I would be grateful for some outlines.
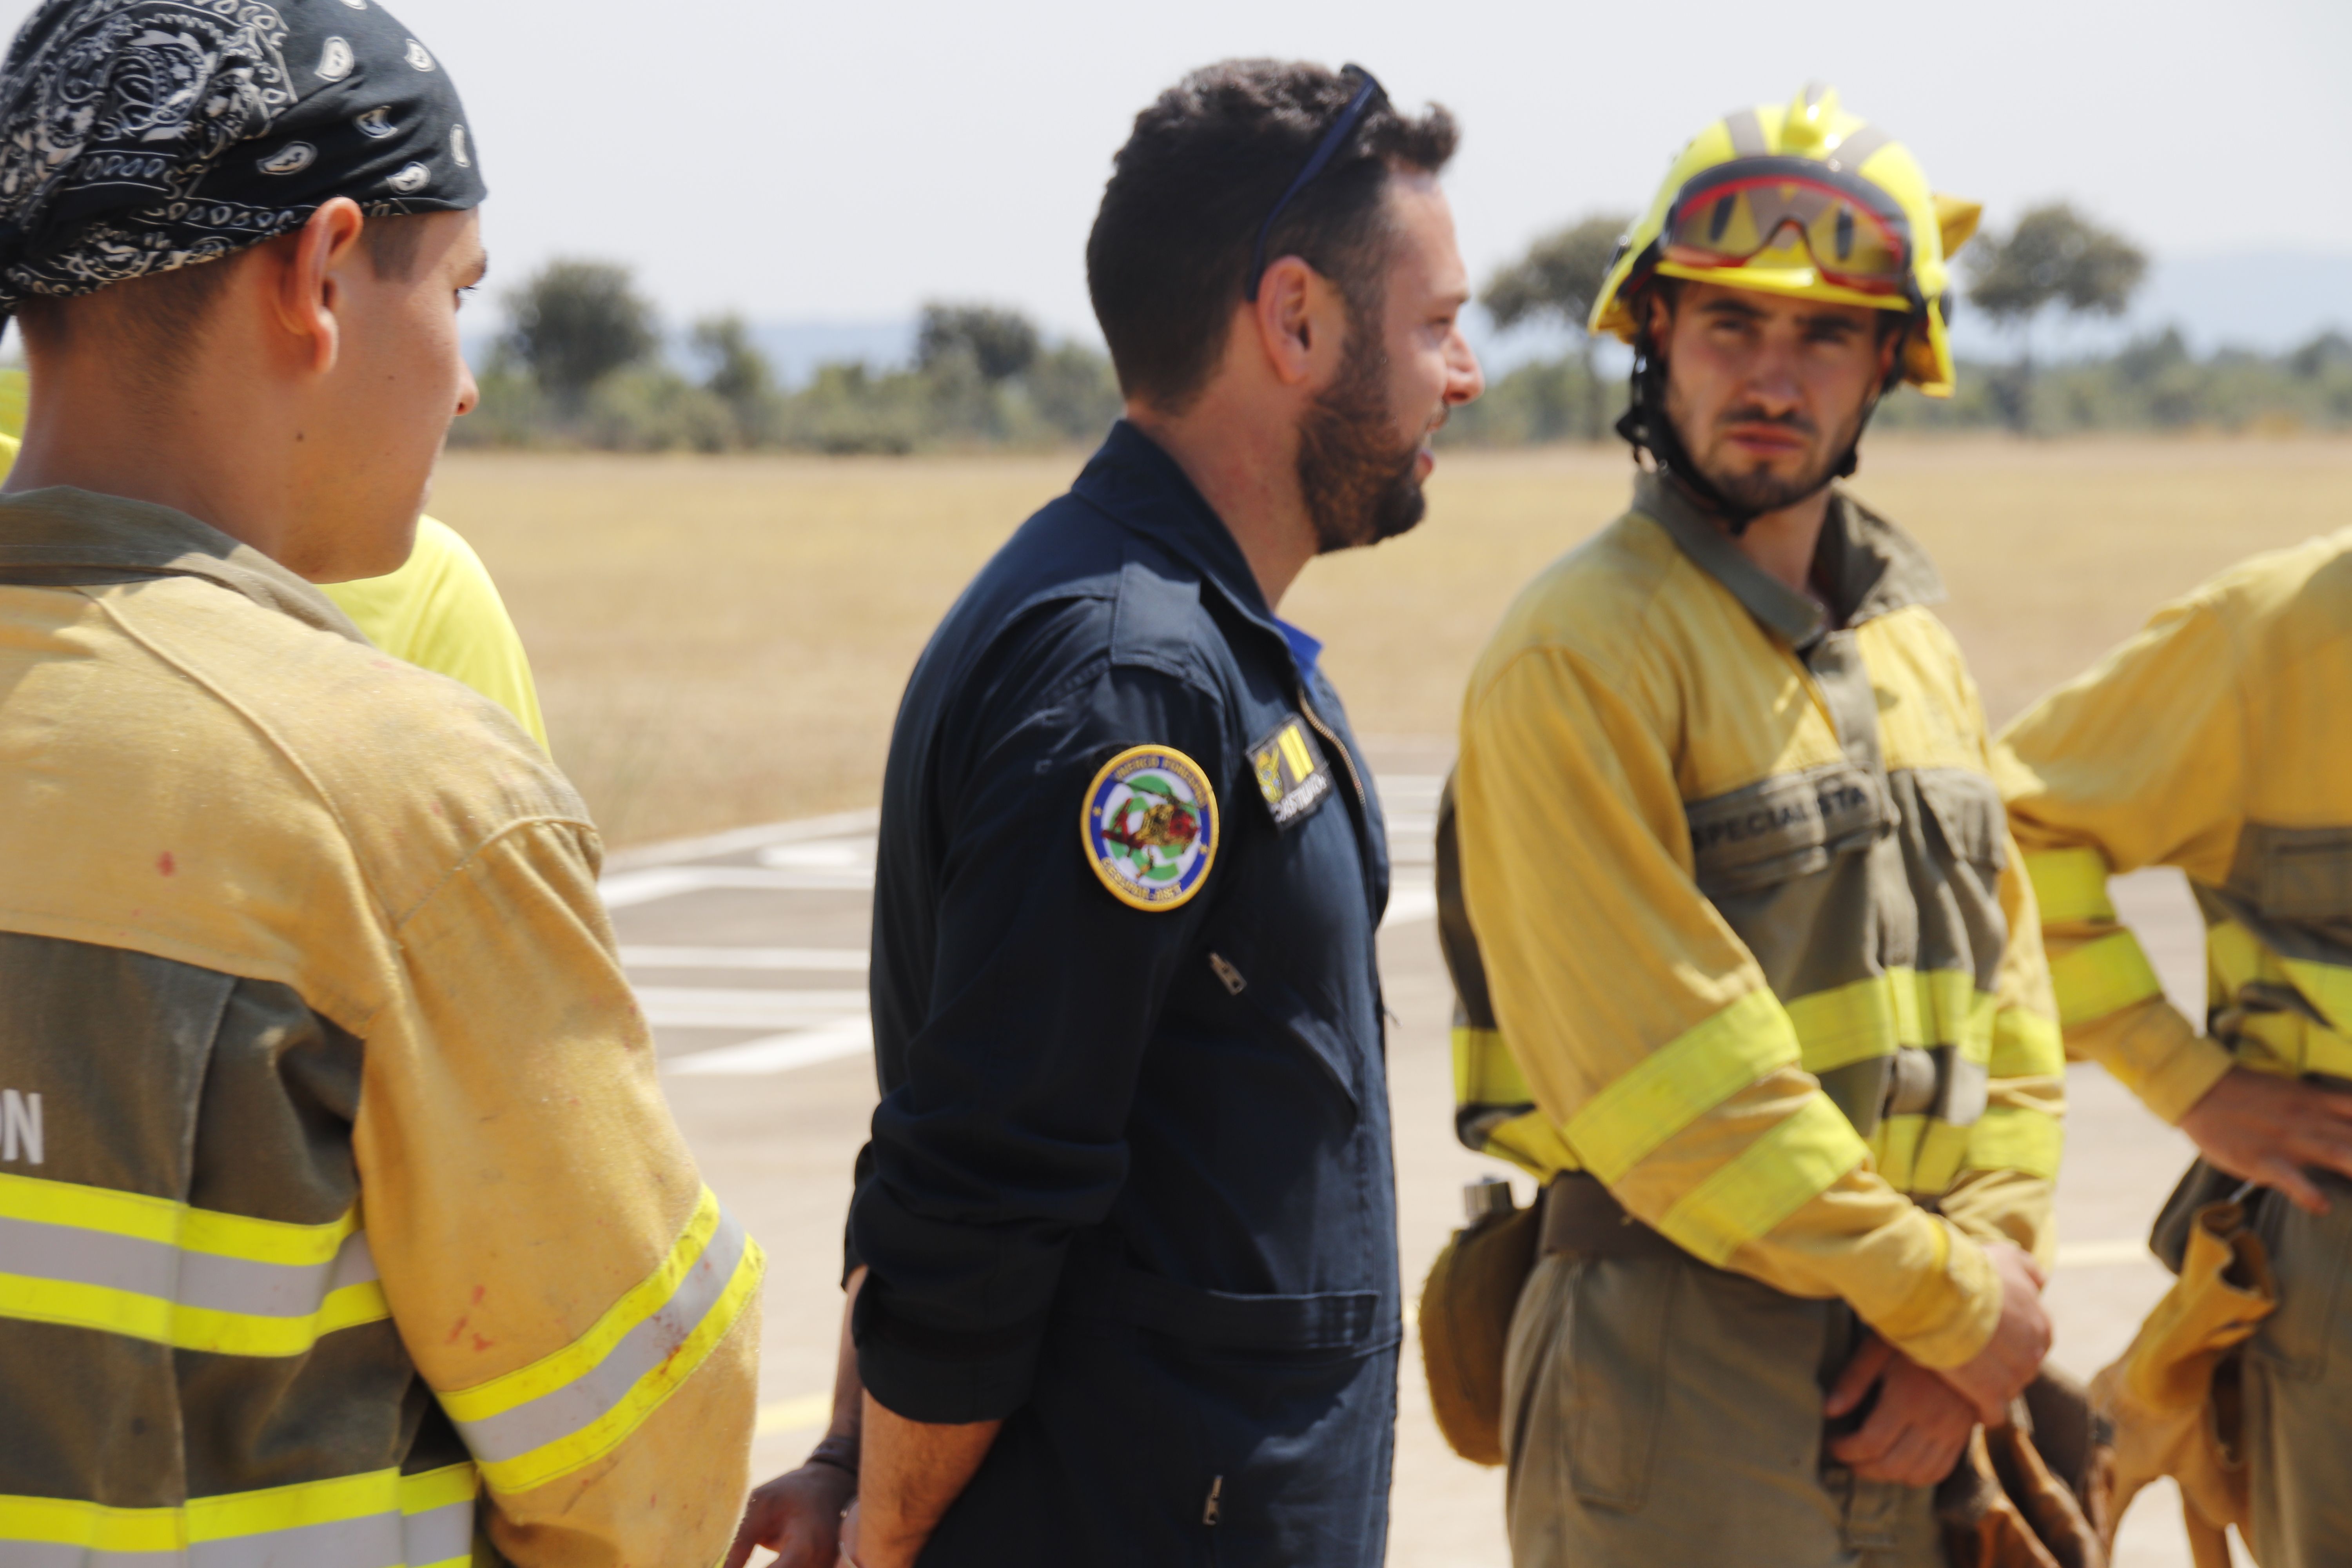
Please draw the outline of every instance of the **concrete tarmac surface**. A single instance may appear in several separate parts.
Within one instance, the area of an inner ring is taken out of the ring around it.
[[[826,1422],[840,1311],[841,1234],[853,1167],[876,1099],[866,993],[876,816],[867,810],[614,855],[604,883],[628,971],[655,1029],[670,1099],[709,1182],[769,1252],[755,1479],[797,1465]],[[1380,942],[1392,1027],[1389,1044],[1407,1300],[1459,1217],[1462,1184],[1505,1168],[1463,1149],[1453,1139],[1449,1030],[1453,1000],[1434,937],[1431,850],[1435,798],[1451,755],[1444,744],[1376,740],[1367,744],[1389,818],[1395,887]],[[2068,1142],[2060,1194],[2061,1267],[2047,1293],[2058,1327],[2056,1361],[2085,1377],[2117,1354],[2170,1279],[2145,1250],[2148,1223],[2191,1156],[2187,1139],[2159,1123],[2097,1068],[2071,1068]],[[1402,1362],[1390,1563],[1397,1568],[1507,1568],[1501,1474],[1454,1458],[1433,1425],[1416,1345],[1408,1342]],[[2168,990],[2194,1017],[2203,1014],[2202,928],[2178,875],[2156,871],[2117,880],[2116,905],[2137,930]],[[2188,1568],[2176,1498],[2168,1489],[2144,1494],[2125,1523],[2116,1568]]]

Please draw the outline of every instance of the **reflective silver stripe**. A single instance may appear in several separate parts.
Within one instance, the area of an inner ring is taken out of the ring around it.
[[[455,1560],[470,1560],[475,1528],[476,1503],[470,1500],[405,1516],[403,1532],[406,1549],[404,1564],[435,1564]]]
[[[379,1568],[410,1562],[404,1551],[403,1517],[395,1511],[191,1544],[186,1556],[188,1568]]]
[[[410,1564],[435,1564],[470,1558],[475,1521],[475,1503],[468,1500],[412,1515],[384,1513],[196,1543],[183,1551],[109,1551],[63,1543],[0,1541],[0,1568],[404,1568]]]
[[[180,1568],[185,1559],[180,1552],[116,1552],[61,1543],[0,1541],[0,1568]]]
[[[1735,154],[1743,157],[1767,156],[1770,150],[1759,117],[1753,108],[1738,110],[1727,116],[1724,122],[1728,132]]]
[[[709,1243],[667,1301],[621,1338],[601,1363],[573,1381],[495,1415],[457,1424],[478,1459],[494,1463],[523,1456],[589,1426],[626,1397],[643,1377],[658,1368],[694,1331],[726,1292],[749,1245],[745,1231],[732,1215],[723,1211]]]
[[[1826,161],[1830,168],[1856,173],[1863,163],[1892,140],[1891,134],[1874,125],[1865,125],[1844,138]]]
[[[167,1244],[70,1226],[0,1217],[0,1273],[116,1289],[192,1307],[265,1318],[302,1318],[316,1313],[331,1290],[378,1278],[363,1231],[346,1237],[333,1260],[313,1265],[280,1265],[183,1250]],[[1,1558],[0,1568],[14,1568]]]

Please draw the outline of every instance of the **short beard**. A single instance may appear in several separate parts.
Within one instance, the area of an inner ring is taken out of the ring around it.
[[[1691,459],[1702,477],[1725,500],[1752,519],[1780,510],[1813,496],[1834,481],[1876,403],[1874,396],[1863,405],[1823,447],[1821,458],[1811,468],[1785,479],[1767,471],[1722,471],[1701,463],[1694,452]],[[1785,423],[1810,435],[1811,424],[1801,418],[1777,420],[1754,409],[1738,409],[1725,416],[1717,423]],[[1693,451],[1686,436],[1683,441],[1685,451]],[[1669,417],[1677,416],[1670,407]]]
[[[1320,553],[1371,545],[1412,530],[1426,515],[1426,499],[1417,471],[1422,441],[1416,437],[1400,447],[1391,444],[1391,416],[1387,391],[1389,359],[1377,325],[1380,311],[1350,309],[1348,348],[1333,384],[1318,394],[1300,421],[1297,475]]]

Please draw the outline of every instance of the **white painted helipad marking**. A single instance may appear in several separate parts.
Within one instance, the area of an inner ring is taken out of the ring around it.
[[[762,848],[756,857],[762,866],[779,869],[823,871],[863,870],[870,879],[877,856],[877,840],[871,837],[777,844]]]
[[[873,1048],[869,1021],[861,1016],[825,1026],[766,1037],[670,1059],[665,1063],[665,1071],[680,1076],[765,1076],[867,1053]]]
[[[785,869],[757,867],[683,865],[620,871],[604,878],[599,885],[607,908],[625,908],[688,893],[719,889],[747,889],[765,891],[871,891],[875,880],[871,865]]]
[[[782,972],[822,971],[866,971],[870,960],[866,951],[860,949],[809,949],[770,947],[719,947],[623,945],[619,950],[622,963],[628,968],[688,970],[737,970]]]
[[[1388,904],[1382,921],[1384,927],[1433,919],[1437,911],[1437,897],[1433,880],[1412,879],[1392,881]]]
[[[850,1014],[862,1018],[868,1005],[868,994],[863,990],[734,989],[639,986],[635,991],[649,1023],[659,1028],[782,1028],[836,1023]]]
[[[2116,1238],[2061,1244],[2056,1249],[2055,1261],[2059,1268],[2083,1268],[2111,1267],[2145,1262],[2157,1263],[2145,1238]]]

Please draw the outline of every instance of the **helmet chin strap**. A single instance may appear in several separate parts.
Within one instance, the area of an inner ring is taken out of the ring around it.
[[[1658,468],[1673,477],[1709,510],[1722,520],[1734,538],[1739,537],[1767,510],[1735,501],[1706,477],[1689,453],[1666,410],[1666,363],[1645,324],[1636,334],[1628,409],[1616,423],[1614,431],[1639,453],[1646,452]],[[1902,368],[1899,352],[1895,363],[1863,411],[1853,437],[1832,471],[1832,480],[1847,478],[1858,470],[1860,440],[1884,395],[1901,381]]]

